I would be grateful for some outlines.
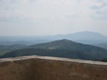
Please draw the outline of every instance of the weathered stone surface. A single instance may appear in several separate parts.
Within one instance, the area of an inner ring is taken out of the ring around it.
[[[72,59],[59,58],[47,57],[33,56],[29,56],[27,57],[12,58],[4,59],[0,59],[0,80],[107,80],[107,63],[91,61],[76,60]]]

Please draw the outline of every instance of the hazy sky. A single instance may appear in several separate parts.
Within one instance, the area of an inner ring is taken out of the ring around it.
[[[107,0],[0,0],[0,36],[5,36],[12,35],[10,36],[19,35],[50,35],[63,34],[67,34],[76,32],[81,31],[90,31],[99,32],[105,35],[107,35]]]

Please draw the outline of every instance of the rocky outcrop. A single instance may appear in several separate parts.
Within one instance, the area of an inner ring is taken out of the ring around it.
[[[32,56],[24,56],[26,57],[10,58],[0,59],[0,80],[107,80],[107,63],[102,62],[88,61],[79,60],[69,59],[62,58],[48,57]]]

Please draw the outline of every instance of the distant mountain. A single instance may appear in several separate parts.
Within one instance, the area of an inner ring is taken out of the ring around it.
[[[83,31],[85,32],[79,32],[72,34],[71,35],[71,39],[76,40],[105,40],[106,39],[107,41],[107,37],[99,33],[95,32]]]
[[[13,45],[18,44],[31,45],[35,44],[48,42],[51,41],[63,39],[67,39],[77,42],[87,44],[95,44],[99,43],[97,44],[102,43],[107,43],[107,36],[105,36],[100,33],[94,32],[85,31],[83,32],[78,32],[70,34],[55,35],[53,36],[54,35],[46,36],[20,36],[16,37],[18,36],[14,37],[0,37],[0,45]]]
[[[94,32],[85,31],[83,32],[79,32],[65,35],[63,35],[51,36],[51,39],[67,39],[77,42],[87,44],[93,44],[100,43],[107,42],[107,36],[105,36],[100,33]]]
[[[78,43],[65,39],[61,40],[58,40],[46,43],[44,43],[33,45],[28,48],[18,50],[12,51],[8,53],[3,55],[3,56],[0,57],[2,58],[7,57],[11,57],[24,56],[33,55],[48,56],[54,56],[58,57],[73,58],[79,59],[94,60],[102,60],[107,58],[107,50],[102,48],[89,45],[85,45],[80,43]]]

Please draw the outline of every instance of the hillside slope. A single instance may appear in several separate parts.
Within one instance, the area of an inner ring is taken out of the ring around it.
[[[107,43],[102,43],[98,44],[93,44],[96,46],[101,47],[107,49]]]
[[[102,60],[107,58],[107,50],[102,48],[88,45],[86,45],[79,43],[74,42],[69,40],[63,39],[64,40],[59,40],[46,43],[39,44],[30,46],[29,48],[22,49],[13,51],[3,55],[2,57],[1,55],[1,58],[8,57],[15,57],[19,56],[34,55],[49,56],[63,57],[70,58],[82,59],[91,60]]]

